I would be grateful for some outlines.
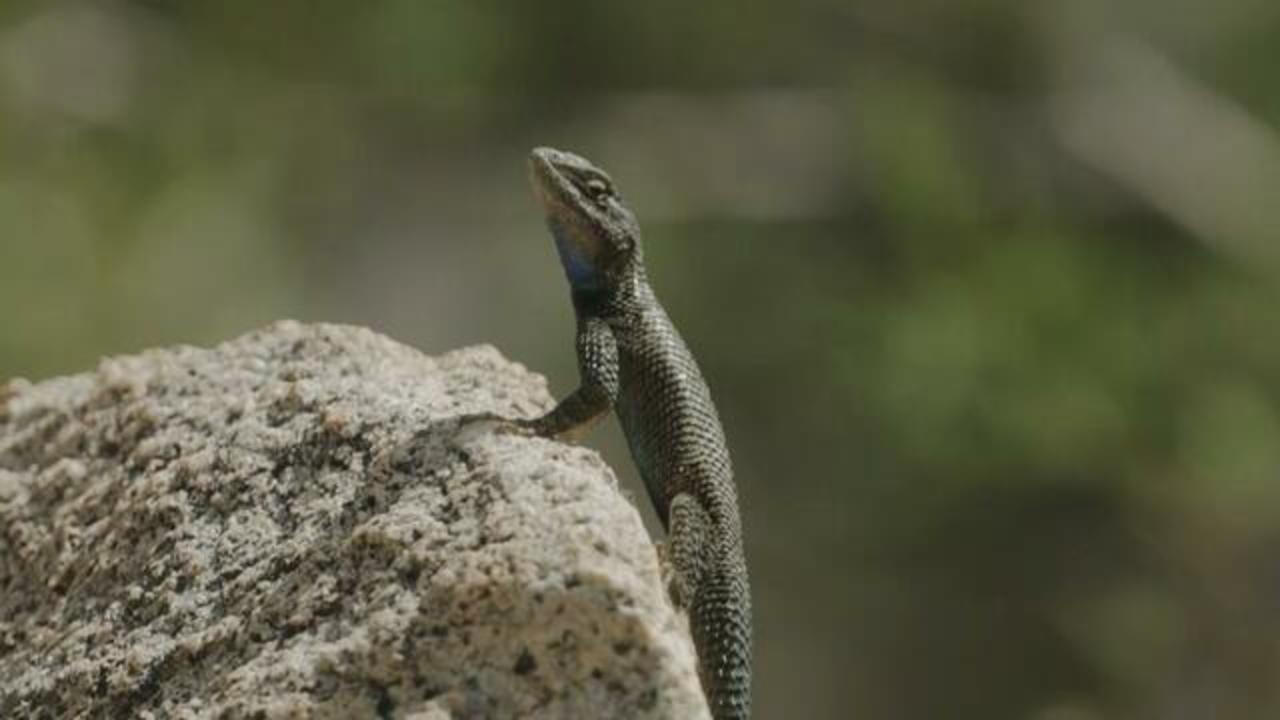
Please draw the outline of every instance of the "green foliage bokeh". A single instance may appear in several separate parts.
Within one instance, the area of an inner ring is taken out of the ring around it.
[[[610,170],[642,220],[653,281],[705,366],[730,434],[742,490],[758,616],[757,706],[760,717],[1019,718],[1280,717],[1280,335],[1276,331],[1280,158],[1280,5],[1262,0],[1227,3],[805,0],[785,3],[412,2],[17,2],[0,5],[0,377],[40,378],[90,368],[99,356],[170,343],[212,343],[284,316],[365,324],[431,352],[483,341],[550,375],[559,394],[574,384],[569,308],[557,265],[523,181],[524,153],[538,143],[579,150]],[[629,467],[615,428],[597,437],[615,468]]]

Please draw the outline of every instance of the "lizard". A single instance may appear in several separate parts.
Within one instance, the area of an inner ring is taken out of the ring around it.
[[[581,385],[541,417],[508,419],[486,414],[464,420],[495,420],[518,432],[552,438],[575,437],[612,410],[616,412],[635,463],[668,539],[661,551],[670,596],[676,606],[687,613],[697,656],[700,680],[715,720],[743,720],[750,716],[751,654],[751,600],[736,487],[723,427],[700,368],[647,281],[638,220],[619,195],[609,174],[574,153],[539,147],[529,154],[530,177],[569,284],[576,317],[576,350]]]

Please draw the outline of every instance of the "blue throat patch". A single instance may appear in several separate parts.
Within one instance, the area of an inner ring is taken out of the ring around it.
[[[598,286],[600,277],[592,255],[581,246],[572,235],[572,231],[557,219],[548,219],[548,226],[554,238],[561,261],[570,285],[577,289],[592,289]]]

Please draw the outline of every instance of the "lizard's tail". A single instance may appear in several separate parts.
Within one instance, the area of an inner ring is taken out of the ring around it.
[[[750,590],[744,564],[740,555],[730,552],[728,558],[718,558],[703,576],[690,608],[691,629],[699,660],[699,674],[715,720],[745,720],[750,717],[751,694],[751,620]]]

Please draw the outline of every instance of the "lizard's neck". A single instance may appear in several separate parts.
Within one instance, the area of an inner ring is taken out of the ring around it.
[[[579,314],[601,317],[613,324],[622,323],[641,309],[656,302],[655,298],[649,284],[643,263],[635,259],[627,264],[619,273],[615,281],[601,288],[595,289],[574,289],[572,295],[575,308]]]

